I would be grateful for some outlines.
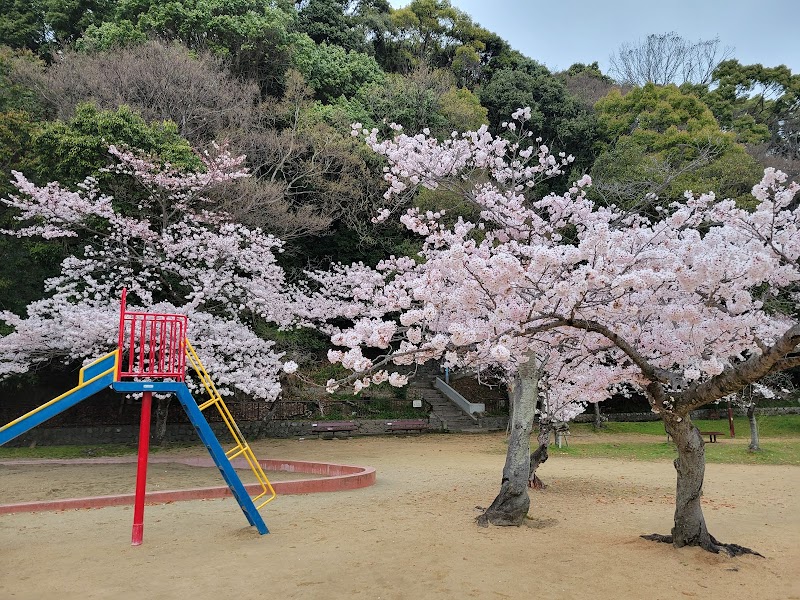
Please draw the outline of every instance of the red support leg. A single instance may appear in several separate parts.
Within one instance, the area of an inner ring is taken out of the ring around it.
[[[134,517],[132,531],[132,546],[142,545],[143,535],[143,527],[144,509],[149,448],[150,428],[152,401],[152,392],[143,392],[139,439],[134,509]]]

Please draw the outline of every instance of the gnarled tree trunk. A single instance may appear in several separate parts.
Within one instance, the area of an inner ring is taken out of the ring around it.
[[[704,442],[698,429],[688,416],[666,421],[666,427],[675,442],[679,454],[673,463],[677,472],[676,505],[672,533],[674,545],[678,547],[693,545],[708,546],[712,541],[707,529],[701,505],[705,466]]]
[[[756,407],[755,403],[751,402],[747,409],[747,415],[750,428],[751,440],[748,449],[753,452],[760,451],[759,435],[757,422],[755,416],[755,409]]]
[[[747,548],[733,544],[724,544],[719,542],[708,532],[701,505],[705,466],[704,443],[700,432],[688,415],[664,414],[665,428],[676,444],[678,455],[673,464],[677,472],[676,503],[673,526],[671,535],[652,534],[643,537],[650,540],[671,543],[676,547],[691,546],[699,546],[708,551],[716,553],[724,551],[733,556],[743,554],[752,554],[761,555]]]
[[[548,460],[547,443],[542,443],[530,456],[530,466],[528,487],[534,489],[542,490],[547,487],[536,474],[537,469],[540,465]]]
[[[522,524],[528,512],[530,501],[528,494],[528,482],[530,471],[530,439],[537,402],[539,373],[537,360],[532,357],[529,362],[521,366],[510,387],[509,394],[512,405],[510,435],[500,492],[490,506],[476,520],[478,525],[486,527],[489,523],[500,526],[518,526]]]

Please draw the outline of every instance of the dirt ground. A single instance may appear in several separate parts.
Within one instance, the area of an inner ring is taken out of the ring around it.
[[[505,448],[503,434],[337,439],[333,440],[265,440],[253,444],[257,457],[328,461],[377,467],[377,484],[357,491],[280,497],[262,510],[272,534],[262,537],[249,527],[234,500],[193,501],[146,508],[144,546],[130,547],[131,507],[0,516],[0,599],[184,599],[265,598],[448,599],[453,598],[654,599],[699,598],[800,600],[800,468],[789,466],[708,465],[704,501],[709,528],[718,539],[753,547],[766,556],[731,558],[644,541],[639,534],[670,531],[675,474],[670,462],[634,462],[554,457],[539,471],[549,489],[533,492],[530,518],[522,528],[476,528],[477,506],[488,506],[498,489]],[[36,479],[56,488],[63,483],[61,467],[46,467],[45,471],[0,476],[3,489]],[[72,467],[62,473],[96,491],[103,471]],[[180,468],[169,475],[181,479]]]

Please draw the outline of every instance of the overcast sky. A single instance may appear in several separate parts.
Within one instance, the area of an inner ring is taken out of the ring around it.
[[[607,72],[609,55],[624,42],[634,43],[652,33],[664,33],[673,31],[690,40],[719,38],[722,46],[734,47],[734,57],[744,64],[760,63],[766,66],[787,65],[795,74],[800,72],[800,0],[563,0],[559,2],[530,0],[451,0],[451,4],[470,15],[474,21],[508,41],[511,46],[555,71],[562,70],[577,62],[588,63],[599,61],[602,71]],[[390,0],[394,7],[407,6],[410,0]]]

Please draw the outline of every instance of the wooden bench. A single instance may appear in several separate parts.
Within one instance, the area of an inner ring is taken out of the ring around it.
[[[429,428],[429,425],[427,421],[423,419],[400,419],[398,420],[386,421],[385,425],[387,432],[397,432],[401,431],[406,432],[415,431],[420,432]]]
[[[720,435],[724,436],[725,434],[723,432],[711,431],[700,431],[701,436],[709,436],[709,443],[717,443],[717,436]],[[671,435],[667,432],[667,442],[671,442]]]
[[[349,433],[356,430],[357,428],[356,424],[351,421],[331,421],[329,422],[320,422],[312,424],[312,432],[317,434],[324,439],[333,439],[336,435],[336,433],[343,433],[345,437],[349,437]]]
[[[700,432],[702,436],[708,435],[709,437],[709,442],[712,443],[716,443],[717,441],[717,436],[720,435],[724,436],[725,434],[723,432],[711,431],[702,431]]]

